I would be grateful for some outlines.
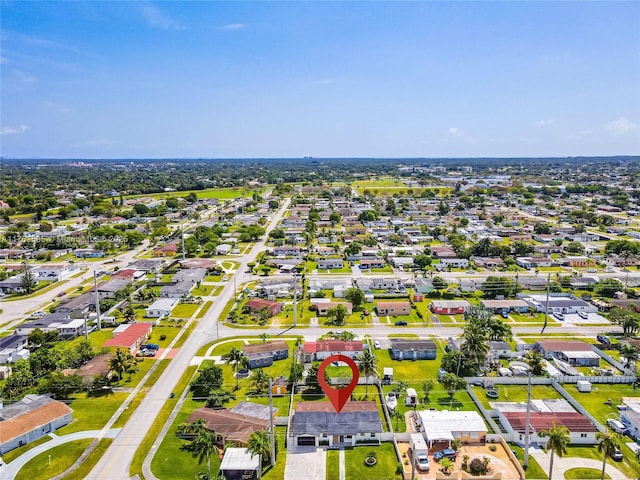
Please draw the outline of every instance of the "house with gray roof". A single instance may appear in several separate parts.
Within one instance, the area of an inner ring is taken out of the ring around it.
[[[330,402],[312,402],[297,402],[291,425],[291,435],[296,446],[323,446],[334,447],[349,446],[354,447],[360,444],[379,444],[383,430],[375,401],[347,401],[340,413],[336,413]]]

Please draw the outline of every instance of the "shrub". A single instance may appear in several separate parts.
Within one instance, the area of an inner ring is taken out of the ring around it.
[[[490,445],[488,446],[490,447],[488,447],[491,452],[495,452],[497,449],[496,445],[492,445],[494,444]]]
[[[159,340],[161,341],[166,340],[166,336],[167,335],[163,334],[161,336],[160,334]]]

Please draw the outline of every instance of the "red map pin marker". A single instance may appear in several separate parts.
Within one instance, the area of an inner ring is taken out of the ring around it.
[[[335,409],[336,413],[340,413],[340,412],[350,397],[358,382],[359,376],[359,369],[355,362],[350,358],[344,355],[336,354],[328,357],[321,363],[318,369],[318,380],[319,384]],[[334,388],[327,384],[324,375],[326,368],[331,362],[344,362],[352,369],[352,379],[349,385],[340,389]]]

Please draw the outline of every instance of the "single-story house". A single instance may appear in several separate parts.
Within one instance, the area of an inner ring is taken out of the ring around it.
[[[332,355],[341,354],[353,359],[358,355],[362,354],[364,347],[362,341],[346,341],[329,339],[331,340],[322,340],[315,342],[305,342],[302,348],[302,357],[304,362],[320,361],[325,359]]]
[[[439,264],[434,265],[436,269],[442,269],[451,267],[452,268],[467,268],[469,265],[469,260],[464,258],[460,258],[452,257],[454,258],[445,257],[440,259]]]
[[[244,307],[247,311],[251,313],[258,312],[264,309],[268,310],[270,316],[274,316],[281,312],[284,307],[284,303],[260,299],[254,299],[247,301]]]
[[[219,468],[220,474],[224,476],[225,480],[257,480],[261,478],[262,462],[262,458],[260,454],[255,455],[251,453],[245,448],[238,448],[232,447],[224,449],[224,454]]]
[[[420,430],[431,448],[434,442],[448,442],[450,446],[453,439],[458,439],[464,443],[479,443],[483,442],[488,430],[482,417],[477,411],[451,411],[443,410],[439,411],[429,410],[422,410],[417,412],[419,420]]]
[[[145,313],[145,317],[157,318],[161,318],[170,315],[171,311],[178,305],[180,299],[174,298],[167,298],[160,298],[154,301],[150,306],[146,308]]]
[[[574,267],[588,267],[592,266],[596,264],[595,260],[588,257],[582,256],[569,256],[564,258],[558,259],[558,263],[565,266]]]
[[[431,360],[436,358],[437,352],[436,344],[432,340],[422,339],[409,339],[391,338],[391,357],[395,360],[418,360],[427,359]]]
[[[464,300],[433,300],[429,306],[431,311],[436,314],[447,314],[451,315],[458,314],[463,314],[471,305],[468,301]]]
[[[364,269],[364,270],[376,268],[380,269],[386,267],[386,262],[384,259],[380,259],[376,258],[378,259],[366,259],[360,260],[360,264],[359,262],[360,269]]]
[[[552,428],[554,424],[565,426],[569,430],[570,444],[593,444],[597,443],[595,436],[597,430],[593,424],[588,419],[578,412],[574,411],[559,412],[561,411],[544,412],[530,411],[530,441],[545,445],[549,438],[541,435],[540,432]],[[508,433],[514,433],[514,442],[524,446],[525,440],[526,418],[526,411],[511,411],[503,412],[499,411],[499,421]]]
[[[330,402],[297,402],[291,425],[291,435],[296,446],[326,446],[330,447],[349,446],[354,447],[358,444],[379,444],[383,430],[375,401],[347,401],[340,413],[336,413]]]
[[[286,378],[282,376],[279,376],[272,381],[272,388],[271,388],[273,396],[283,396],[287,394],[288,382]]]
[[[168,244],[161,246],[155,248],[152,253],[154,257],[170,257],[175,256],[178,250],[178,245],[177,240]]]
[[[489,341],[488,343],[489,349],[489,353],[496,358],[510,358],[512,351],[511,347],[508,342],[502,341]]]
[[[216,246],[215,251],[216,255],[227,255],[231,252],[234,247],[233,245],[224,243]]]
[[[380,301],[376,304],[376,308],[378,315],[385,316],[390,316],[409,315],[411,312],[411,305],[409,301]]]
[[[457,255],[455,251],[451,247],[435,246],[430,247],[431,256],[439,258],[452,257],[456,257]]]
[[[29,351],[24,349],[29,341],[27,335],[20,335],[15,333],[4,337],[0,337],[0,363],[11,363],[21,358],[22,355],[18,353],[24,351],[29,352]]]
[[[235,442],[240,445],[246,445],[252,433],[256,431],[266,431],[269,426],[269,420],[265,419],[241,414],[225,409],[214,409],[205,407],[201,407],[193,412],[187,419],[187,423],[191,423],[199,419],[203,419],[206,423],[206,428],[215,432],[217,437],[215,442],[219,445],[223,445],[228,442]]]
[[[72,339],[80,335],[84,334],[84,319],[73,319],[66,313],[61,313],[55,312],[24,323],[16,327],[15,333],[22,335],[28,335],[36,329],[44,331],[58,331],[61,337],[68,339]]]
[[[302,256],[306,250],[306,249],[296,246],[282,246],[280,247],[275,247],[273,250],[273,254],[277,256]]]
[[[483,307],[488,310],[495,313],[516,311],[521,313],[525,313],[529,310],[529,305],[526,301],[517,299],[513,300],[505,299],[507,300],[482,300],[480,301]]]
[[[504,266],[504,260],[499,257],[490,257],[470,256],[470,260],[480,267],[489,268],[500,268]]]
[[[43,265],[32,269],[36,280],[41,281],[58,281],[66,279],[78,269],[75,265]]]
[[[128,349],[132,355],[136,348],[144,342],[149,336],[152,330],[152,323],[136,323],[128,324],[126,328],[107,341],[102,345],[105,347],[123,347]]]
[[[344,266],[344,261],[340,258],[331,258],[329,259],[319,259],[317,267],[319,269],[326,269],[330,270],[335,269],[342,269]]]
[[[29,394],[19,401],[0,410],[0,454],[3,454],[20,446],[28,444],[41,438],[72,421],[72,410],[64,403],[45,396]]]
[[[599,367],[600,363],[600,356],[592,349],[590,345],[585,342],[577,340],[539,340],[534,344],[534,348],[544,355],[545,359],[550,359],[557,358],[572,365],[583,366],[592,366]]]
[[[109,366],[109,363],[113,355],[109,353],[101,355],[95,356],[80,367],[76,369],[71,369],[63,370],[63,374],[68,375],[77,375],[81,377],[84,385],[86,386],[91,385],[96,377],[101,376],[110,376],[112,372]]]
[[[523,299],[539,312],[544,312],[547,307],[550,314],[555,313],[569,314],[582,312],[589,313],[597,313],[597,307],[581,299],[570,297],[564,297],[552,296],[547,299],[544,295],[531,295],[523,298]]]
[[[288,358],[288,346],[285,341],[279,340],[256,344],[246,345],[241,348],[248,361],[248,367],[251,369],[260,368],[272,365],[274,361]]]
[[[353,313],[353,308],[351,302],[342,301],[340,302],[331,302],[330,299],[312,299],[312,304],[315,306],[318,316],[326,316],[329,310],[335,308],[339,305],[344,306],[347,310],[349,315]],[[329,300],[327,301],[322,301],[314,302],[313,300]]]
[[[516,257],[516,264],[526,269],[533,269],[541,267],[552,267],[553,263],[552,259],[544,257]]]
[[[103,299],[108,298],[112,299],[116,298],[116,294],[120,291],[127,287],[131,282],[125,279],[111,279],[111,280],[98,284],[97,289],[99,299]],[[94,292],[93,287],[90,292]]]
[[[104,257],[104,251],[88,248],[84,248],[82,249],[75,249],[73,252],[76,258],[99,258]]]

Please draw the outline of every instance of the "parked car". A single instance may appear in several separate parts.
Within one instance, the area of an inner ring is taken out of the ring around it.
[[[611,458],[615,461],[619,462],[623,460],[623,457],[624,459],[622,452],[619,450],[617,449],[611,454]]]
[[[429,471],[430,469],[429,460],[426,454],[419,454],[416,459],[416,465],[419,470],[425,471]]]
[[[373,345],[375,349],[380,349],[381,347],[380,342],[376,340],[376,341],[373,342]]]
[[[396,321],[394,325],[399,326],[406,326],[409,324],[405,321],[399,320],[401,321]]]
[[[61,297],[62,297],[66,295],[66,292],[65,291],[62,291],[56,296]]]
[[[31,315],[34,317],[41,317],[47,314],[42,310],[38,310]]]
[[[578,312],[578,316],[583,319],[588,319],[588,313],[584,312]]]
[[[596,336],[599,343],[606,345],[610,345],[611,343],[610,339],[607,336],[600,334]]]
[[[150,343],[145,344],[141,345],[140,349],[143,350],[157,350],[160,348],[159,345]]]
[[[456,457],[456,451],[452,449],[443,449],[445,450],[435,452],[433,456],[433,457],[435,461],[439,461],[443,458],[447,458],[452,461],[455,461]]]
[[[509,312],[505,310],[504,309],[501,313],[501,316],[506,319],[507,318],[509,317]]]
[[[142,357],[153,357],[156,355],[157,351],[158,350],[148,349],[142,349],[138,351],[137,356]]]
[[[561,313],[555,313],[554,316],[560,321],[564,321],[564,315]]]

